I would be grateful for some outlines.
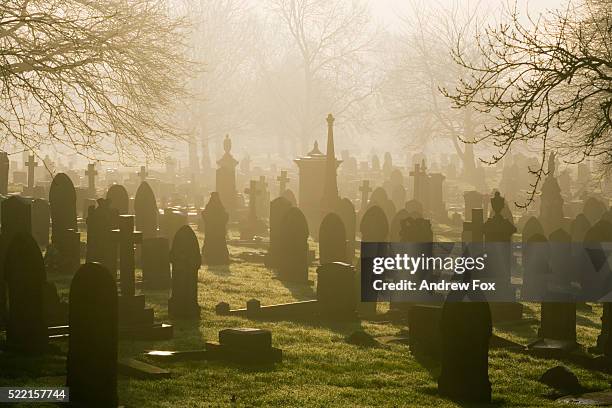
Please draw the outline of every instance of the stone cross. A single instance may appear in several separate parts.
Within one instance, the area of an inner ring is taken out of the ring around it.
[[[38,165],[38,162],[34,161],[34,155],[29,155],[28,162],[27,160],[26,165],[28,169],[28,188],[31,189],[34,187],[34,175],[35,167],[39,166]]]
[[[245,189],[245,193],[249,195],[249,214],[251,218],[256,218],[256,196],[262,192],[258,188],[259,181],[255,180],[251,180],[249,188]]]
[[[281,175],[277,177],[277,181],[279,181],[279,196],[282,196],[283,194],[286,190],[286,186],[287,184],[290,180],[287,176],[287,171],[283,170],[282,172],[281,170]]]
[[[138,231],[134,231],[134,215],[120,215],[118,222],[119,229],[112,230],[116,240],[119,244],[120,272],[120,287],[122,296],[135,296],[135,250],[134,245],[142,243],[142,232]]]
[[[361,206],[363,210],[366,206],[368,201],[369,193],[373,191],[369,184],[369,180],[363,180],[362,184],[359,189],[359,190],[362,194],[361,201]]]
[[[88,193],[90,197],[95,197],[96,193],[95,180],[96,175],[98,175],[98,173],[95,169],[95,164],[91,163],[90,163],[85,173],[85,174],[88,178]]]
[[[138,173],[139,176],[141,181],[142,182],[146,181],[148,174],[146,171],[146,167],[141,165],[140,170]]]

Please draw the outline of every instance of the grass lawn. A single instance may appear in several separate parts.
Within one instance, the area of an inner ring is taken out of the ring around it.
[[[120,402],[127,407],[223,407],[227,406],[330,407],[445,407],[460,406],[436,395],[438,367],[432,362],[419,363],[410,354],[407,345],[386,344],[372,350],[344,343],[345,336],[360,328],[375,336],[396,335],[404,326],[384,322],[364,321],[360,323],[329,325],[313,325],[288,322],[258,322],[240,318],[214,315],[214,306],[221,301],[227,302],[234,308],[243,307],[249,298],[258,298],[263,305],[314,298],[314,287],[302,285],[288,286],[273,278],[272,273],[263,267],[234,258],[235,262],[227,270],[202,267],[199,276],[199,298],[203,316],[200,322],[174,321],[175,331],[173,340],[156,342],[138,341],[120,341],[120,355],[141,358],[143,350],[152,349],[190,350],[203,348],[205,341],[216,340],[219,329],[230,327],[257,327],[270,329],[273,334],[273,345],[283,350],[284,362],[265,369],[246,368],[223,362],[152,363],[170,369],[173,378],[159,381],[139,380],[120,377],[119,386]],[[491,350],[490,355],[490,378],[492,383],[494,404],[500,406],[555,406],[551,389],[536,381],[545,370],[561,363],[556,360],[546,360],[504,350]],[[57,343],[58,352],[41,357],[31,358],[0,354],[0,386],[62,386],[65,379],[65,359],[66,343]],[[594,307],[592,312],[580,311],[577,318],[579,342],[588,346],[594,345],[600,323],[601,307]],[[496,333],[512,340],[525,343],[535,338],[538,323],[532,322],[510,327],[496,328]],[[595,390],[609,388],[609,376],[564,362],[576,373],[584,386]],[[155,309],[157,320],[167,322],[167,291],[146,291],[147,301]],[[526,317],[538,317],[539,305],[526,305]],[[64,297],[69,283],[67,278],[56,279]],[[250,249],[230,247],[233,256]],[[315,280],[315,268],[310,269],[311,280]],[[233,395],[237,401],[234,405],[230,401]]]

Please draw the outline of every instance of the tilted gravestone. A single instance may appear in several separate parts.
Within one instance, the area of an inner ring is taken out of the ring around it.
[[[135,223],[136,229],[142,232],[143,239],[152,238],[157,236],[158,220],[158,210],[154,193],[149,184],[145,181],[142,181],[136,192],[134,201]]]
[[[455,401],[474,403],[491,403],[491,385],[488,374],[488,360],[489,342],[492,335],[492,323],[491,314],[488,303],[484,301],[461,301],[458,297],[465,296],[465,293],[451,292],[443,306],[440,325],[441,329],[442,348],[441,359],[441,372],[438,381],[438,390],[440,394]]]
[[[227,227],[227,223],[229,219],[229,215],[225,210],[218,194],[219,193],[213,192],[208,203],[202,213],[205,234],[204,243],[202,249],[202,263],[206,265],[229,265],[229,253],[226,241]]]
[[[52,243],[58,253],[58,266],[61,273],[70,274],[74,273],[79,266],[80,262],[80,237],[77,226],[76,199],[76,192],[72,182],[66,174],[62,173],[58,173],[53,179],[49,192],[49,200],[52,223]]]
[[[279,278],[283,280],[297,282],[308,282],[308,238],[309,234],[308,225],[305,216],[299,208],[295,207],[291,207],[287,212],[281,223],[280,230],[280,239]]]
[[[8,315],[6,325],[6,344],[9,349],[33,353],[44,351],[48,343],[47,323],[45,317],[44,293],[46,280],[43,259],[37,243],[27,232],[17,232],[12,237],[4,264],[5,275],[8,291]]]
[[[266,260],[266,266],[270,268],[276,268],[279,266],[281,239],[281,234],[280,236],[282,222],[289,209],[293,206],[290,201],[283,197],[279,197],[271,201],[270,206],[270,213],[269,217],[270,227],[270,243]]]
[[[69,337],[66,384],[70,389],[70,402],[82,406],[101,406],[116,407],[118,402],[117,383],[118,335],[118,303],[117,290],[114,277],[101,265],[94,263],[85,263],[76,273],[71,282],[69,308]]]
[[[346,262],[347,247],[345,227],[341,219],[338,214],[331,212],[324,217],[319,230],[319,254],[320,264],[322,265],[333,262]]]
[[[169,315],[175,318],[186,319],[196,319],[200,317],[200,308],[198,304],[198,272],[201,265],[201,254],[197,238],[190,226],[182,226],[176,234],[173,242],[170,257],[172,265],[172,295],[168,303],[168,311]]]
[[[110,202],[110,207],[116,209],[120,215],[129,214],[129,196],[127,190],[122,185],[114,184],[109,188],[107,192],[106,197]]]

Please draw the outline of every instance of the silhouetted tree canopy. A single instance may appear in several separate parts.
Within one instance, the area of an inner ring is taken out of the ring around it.
[[[554,150],[568,162],[578,162],[587,157],[594,157],[605,167],[612,168],[612,122],[611,118],[612,98],[612,3],[608,0],[584,0],[570,4],[563,10],[553,11],[534,19],[522,20],[516,10],[511,10],[509,22],[489,27],[478,37],[481,59],[465,58],[459,46],[454,53],[456,62],[468,70],[455,91],[445,91],[457,107],[471,106],[477,110],[494,116],[496,120],[479,140],[488,140],[500,150],[493,158],[493,162],[499,161],[516,142],[535,143],[541,152],[541,166],[529,170],[535,176],[534,191],[545,172],[546,151]]]
[[[159,156],[163,142],[181,136],[171,119],[173,102],[184,93],[183,81],[190,69],[182,51],[182,21],[168,16],[164,3],[158,0],[5,0],[0,5],[0,132],[5,140],[35,151],[41,144],[65,145],[82,155],[91,157],[100,153],[115,154],[122,160],[144,153],[148,156]]]

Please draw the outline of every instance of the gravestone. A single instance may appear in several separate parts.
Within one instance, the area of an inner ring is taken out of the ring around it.
[[[124,215],[129,213],[129,196],[126,189],[122,185],[114,184],[109,188],[107,192],[106,197],[110,202],[110,207],[116,209],[120,215]]]
[[[523,279],[521,291],[521,298],[526,301],[532,300],[537,301],[545,296],[545,292],[550,275],[549,259],[550,253],[548,241],[544,235],[539,234],[535,234],[523,241]]]
[[[502,211],[505,206],[505,200],[497,190],[494,196],[490,201],[493,214],[484,224],[484,229],[485,245],[487,256],[487,272],[499,276],[496,280],[497,284],[496,291],[499,293],[505,293],[515,299],[514,290],[511,283],[512,245],[512,237],[517,231],[513,224],[502,215]],[[500,311],[502,304],[497,304],[496,309],[492,311],[495,320]],[[520,319],[522,312],[517,309],[517,315],[512,318],[512,316],[505,316],[510,320]],[[505,308],[509,312],[512,304],[507,304]]]
[[[299,208],[295,207],[291,207],[286,213],[280,225],[280,251],[278,275],[281,280],[297,282],[308,282],[308,237],[309,233],[308,226],[305,216]]]
[[[120,215],[118,219],[118,229],[113,230],[113,239],[118,242],[119,252],[120,288],[122,296],[130,297],[135,295],[135,244],[142,244],[142,232],[138,231],[134,231],[134,216],[130,215]]]
[[[256,236],[265,234],[267,228],[264,222],[258,217],[257,204],[257,196],[263,193],[259,190],[259,182],[251,179],[249,188],[245,189],[245,193],[249,195],[249,207],[247,217],[240,222],[240,236],[241,240],[251,240]]]
[[[451,292],[443,306],[441,318],[441,337],[442,341],[441,372],[438,381],[438,390],[440,394],[453,400],[468,403],[491,403],[491,385],[488,374],[488,360],[489,342],[492,335],[492,321],[488,303],[483,301],[462,301],[457,297],[464,297],[466,293]]]
[[[136,192],[134,201],[135,223],[136,229],[142,233],[143,239],[152,238],[157,236],[158,220],[158,210],[154,194],[148,182],[142,181]]]
[[[606,205],[597,199],[593,197],[589,197],[584,203],[583,212],[584,215],[590,223],[592,225],[599,221],[607,211]]]
[[[528,241],[532,236],[536,235],[544,235],[544,231],[542,226],[539,221],[536,217],[530,217],[525,224],[521,232],[522,236],[522,242],[524,243]]]
[[[114,277],[101,264],[87,263],[78,270],[72,280],[70,288],[69,323],[70,330],[67,361],[66,386],[70,388],[70,402],[82,406],[99,406],[116,407],[118,402],[117,383],[118,335],[118,305],[117,290]]]
[[[159,237],[155,238],[142,239],[142,275],[144,287],[148,289],[156,289],[158,290],[170,288],[171,279],[170,274],[170,267],[169,240],[164,237]]]
[[[344,225],[338,214],[331,212],[324,217],[319,230],[319,252],[320,264],[322,265],[333,262],[345,262],[346,260],[347,250],[346,233]]]
[[[25,195],[34,196],[35,178],[35,169],[38,165],[38,162],[35,161],[34,155],[28,155],[28,161],[24,164],[27,168],[27,187],[24,191]]]
[[[160,234],[167,239],[168,242],[172,242],[177,231],[184,225],[188,225],[188,215],[181,211],[175,208],[165,208],[162,216],[160,222]]]
[[[487,212],[487,201],[485,195],[477,191],[468,191],[464,193],[464,201],[465,205],[464,216],[466,222],[471,222],[472,210],[475,209],[483,209],[483,216],[487,217],[486,216]]]
[[[85,172],[85,176],[86,175],[88,179],[88,183],[87,194],[88,198],[95,199],[96,195],[96,185],[95,183],[97,174],[99,173],[95,170],[95,164],[91,163],[87,165],[89,166]]]
[[[386,215],[379,206],[373,205],[365,213],[362,218],[360,225],[361,238],[362,242],[386,242],[389,234],[389,226]]]
[[[285,197],[278,197],[270,202],[270,214],[269,218],[270,222],[270,243],[266,260],[266,267],[275,268],[279,267],[281,239],[281,228],[282,222],[289,209],[293,207],[291,203]]]
[[[201,254],[197,238],[191,227],[186,225],[180,228],[176,234],[173,242],[170,257],[172,265],[172,295],[168,303],[168,314],[174,318],[185,319],[198,319],[200,316],[200,308],[198,304],[198,271],[201,265]]]
[[[295,195],[291,189],[286,189],[282,196],[284,198],[288,200],[292,205],[292,206],[297,207],[297,200],[295,196]]]
[[[202,249],[202,263],[206,265],[227,265],[230,263],[229,258],[229,253],[226,241],[227,227],[227,223],[229,219],[229,215],[224,208],[218,193],[213,192],[208,203],[202,213],[205,234],[204,243]]]
[[[116,271],[117,249],[111,233],[117,226],[119,214],[117,210],[110,207],[110,202],[106,199],[97,199],[97,206],[93,206],[89,207],[87,219],[87,247],[86,262],[96,262],[102,265],[110,272]]]
[[[68,176],[64,173],[58,173],[53,179],[49,191],[49,200],[52,224],[52,244],[58,253],[58,266],[61,273],[73,274],[80,265],[80,236],[77,226],[76,201],[76,193],[72,182]]]
[[[577,242],[582,243],[587,232],[591,228],[591,224],[588,219],[584,214],[578,214],[572,222],[570,226],[570,233],[572,242]]]
[[[563,227],[564,223],[563,204],[564,202],[559,185],[555,176],[555,154],[551,153],[548,162],[548,170],[547,175],[543,183],[542,187],[540,207],[540,214],[539,219],[542,224],[544,231],[547,235],[559,228]]]
[[[15,232],[12,236],[4,263],[4,271],[8,294],[8,314],[6,324],[6,347],[11,350],[21,351],[29,354],[42,352],[46,350],[48,344],[47,323],[45,317],[45,306],[44,295],[46,279],[43,259],[37,243],[28,232]]]
[[[347,198],[342,198],[337,204],[335,211],[340,217],[345,227],[347,242],[347,253],[346,258],[347,262],[352,264],[354,262],[356,247],[356,219],[355,208],[352,202]]]
[[[354,267],[348,264],[340,262],[333,262],[323,264],[317,268],[317,300],[319,305],[320,317],[327,320],[347,320],[356,318],[357,299],[355,284],[356,283]]]
[[[218,192],[224,207],[232,217],[237,208],[237,195],[235,170],[238,162],[232,155],[231,151],[232,143],[229,135],[226,135],[223,143],[224,155],[217,161],[218,167],[216,171],[216,187],[214,190]]]
[[[375,205],[381,208],[385,214],[388,222],[392,219],[395,214],[396,210],[395,206],[392,201],[388,197],[386,192],[381,186],[375,189],[370,198],[370,203],[369,201],[368,207]]]
[[[32,203],[31,213],[32,231],[33,237],[41,248],[46,248],[49,243],[50,214],[49,204],[46,200],[40,199],[34,199]]]

